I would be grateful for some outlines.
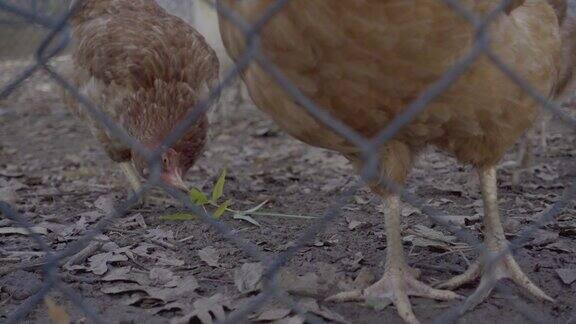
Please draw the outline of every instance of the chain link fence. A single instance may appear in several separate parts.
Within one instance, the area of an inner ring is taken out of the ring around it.
[[[250,313],[256,310],[272,297],[280,298],[311,323],[322,323],[321,319],[305,313],[298,305],[294,298],[280,289],[276,280],[278,272],[293,256],[327,227],[339,214],[341,209],[364,183],[372,182],[378,175],[379,148],[395,136],[400,129],[409,123],[426,108],[428,104],[449,88],[482,55],[486,57],[505,74],[543,107],[569,125],[576,128],[576,120],[563,112],[557,103],[549,101],[547,95],[539,93],[501,60],[490,48],[489,26],[511,1],[503,0],[496,10],[481,19],[467,9],[457,0],[441,0],[476,28],[477,39],[470,51],[384,129],[372,138],[366,138],[332,116],[302,93],[261,50],[258,34],[274,16],[282,10],[291,0],[274,0],[263,16],[251,25],[225,6],[218,8],[221,17],[230,21],[243,31],[247,45],[246,50],[237,60],[234,68],[226,72],[219,85],[191,111],[163,142],[162,148],[170,147],[209,107],[225,88],[230,85],[249,64],[257,63],[303,107],[318,120],[361,150],[364,163],[360,173],[362,181],[340,195],[322,216],[299,237],[294,245],[270,259],[263,254],[258,246],[238,237],[228,225],[217,220],[202,208],[191,203],[187,196],[164,184],[160,178],[160,158],[164,149],[150,151],[131,137],[77,90],[49,64],[50,60],[64,51],[70,39],[67,22],[72,13],[68,11],[69,1],[29,1],[0,0],[0,26],[26,25],[41,28],[47,33],[36,50],[33,64],[0,89],[0,100],[6,99],[29,78],[38,71],[45,71],[53,81],[74,95],[79,102],[112,134],[140,154],[146,157],[153,168],[150,179],[141,191],[132,195],[112,213],[102,219],[79,239],[69,244],[64,250],[53,251],[42,237],[30,230],[33,225],[6,202],[0,202],[1,214],[22,227],[29,229],[31,238],[46,254],[42,270],[44,275],[42,288],[12,313],[5,323],[16,323],[23,319],[53,290],[58,290],[85,313],[88,319],[96,323],[105,323],[110,320],[103,318],[76,293],[59,279],[60,266],[66,258],[74,255],[83,249],[100,233],[123,215],[153,187],[159,186],[182,204],[186,210],[198,215],[216,231],[255,259],[264,263],[265,269],[262,279],[263,288],[261,293],[242,308],[231,313],[222,323],[237,323],[245,320]],[[445,227],[481,253],[484,247],[472,232],[447,221],[441,212],[428,205],[421,199],[387,178],[381,181],[383,187],[401,194],[404,201],[421,210],[433,220]],[[507,252],[519,248],[544,224],[555,220],[556,216],[571,202],[576,194],[576,182],[564,192],[562,197],[530,226],[524,229],[510,244],[507,251],[503,251],[489,260],[492,265]],[[444,313],[436,322],[453,322],[461,315],[468,301],[463,301]],[[518,311],[529,316],[533,311],[525,304],[517,303]]]
[[[7,0],[6,3],[13,6],[18,6],[27,9],[28,13],[34,16],[41,16],[54,17],[59,14],[60,14],[69,6],[69,1],[55,0],[47,0],[43,1],[33,0],[9,1]],[[21,16],[7,14],[7,12],[2,12],[0,15],[0,23],[7,26],[14,26],[28,24],[31,22]]]

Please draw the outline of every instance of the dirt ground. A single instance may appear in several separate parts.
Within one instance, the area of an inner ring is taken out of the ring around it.
[[[90,253],[60,266],[60,278],[95,312],[111,323],[209,322],[203,315],[234,311],[259,293],[257,281],[261,265],[200,220],[166,221],[159,217],[177,212],[179,204],[152,199],[147,204],[134,209],[111,225],[93,244]],[[30,222],[36,225],[49,246],[57,252],[80,237],[127,195],[124,178],[83,126],[73,118],[59,100],[57,87],[45,75],[37,74],[0,104],[0,198],[9,201]],[[186,177],[189,184],[208,193],[223,168],[229,170],[224,195],[235,209],[246,209],[268,200],[262,211],[320,218],[338,196],[357,180],[351,167],[337,154],[305,145],[284,134],[265,116],[247,102],[235,105],[233,92],[223,97],[222,108],[226,110],[212,126],[212,136],[206,152]],[[379,310],[356,303],[338,304],[324,301],[325,297],[351,287],[364,287],[382,274],[386,246],[381,201],[367,190],[361,190],[341,211],[340,216],[289,262],[282,271],[279,282],[306,311],[327,322],[368,323],[401,322],[392,306]],[[576,323],[576,219],[574,207],[570,205],[558,218],[536,233],[534,239],[516,252],[516,258],[529,277],[555,299],[555,303],[535,301],[506,281],[482,304],[459,319],[458,323],[523,323],[527,322]],[[555,202],[576,178],[574,133],[555,120],[550,128],[547,154],[537,147],[532,171],[524,174],[519,188],[512,188],[510,171],[500,170],[500,196],[502,213],[507,217],[507,230],[512,238]],[[471,169],[436,151],[430,149],[420,160],[409,181],[408,189],[445,214],[458,219],[479,238],[482,208]],[[422,281],[432,283],[444,280],[463,271],[476,256],[473,251],[415,209],[405,206],[403,231],[409,263],[420,269]],[[43,286],[43,273],[35,264],[45,253],[4,216],[0,221],[0,321],[4,320]],[[264,255],[272,257],[285,250],[317,219],[251,215],[260,226],[232,217],[228,212],[220,219],[233,229],[234,235],[255,244]],[[267,302],[249,318],[254,322],[302,323],[280,300]],[[457,302],[441,302],[412,298],[415,313],[424,323],[436,320]],[[55,290],[50,296],[77,323],[88,321],[85,314],[60,292]],[[5,61],[0,68],[0,87],[25,67],[23,62]],[[22,322],[45,323],[47,314],[45,305],[41,303]],[[468,296],[476,287],[476,283],[457,290],[460,295]]]

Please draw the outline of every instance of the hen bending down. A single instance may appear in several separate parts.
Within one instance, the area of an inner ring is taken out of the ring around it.
[[[300,91],[336,118],[367,138],[371,138],[384,128],[410,104],[471,50],[475,40],[475,32],[470,24],[441,1],[431,0],[406,1],[402,0],[340,0],[293,0],[275,15],[260,31],[262,50]],[[498,211],[496,166],[505,152],[534,122],[538,108],[529,95],[511,81],[485,57],[481,56],[450,88],[437,98],[410,123],[401,129],[379,152],[381,174],[403,185],[417,155],[428,145],[434,145],[455,156],[460,162],[474,165],[480,176],[485,215],[485,244],[490,253],[502,252],[508,245]],[[491,47],[494,52],[543,94],[552,94],[559,71],[560,44],[559,24],[554,11],[545,0],[516,1],[490,25]],[[404,320],[411,323],[417,322],[408,299],[410,295],[439,299],[453,299],[459,296],[451,291],[434,289],[417,279],[405,260],[400,231],[400,197],[396,193],[381,189],[373,182],[373,189],[384,197],[386,204],[385,216],[387,240],[387,255],[383,278],[367,289],[339,294],[337,300],[385,298],[391,300]],[[281,127],[295,137],[309,144],[341,152],[356,165],[360,164],[360,149],[311,116],[258,64],[253,63],[245,71],[243,77],[257,106],[272,116]],[[550,300],[521,270],[509,251],[495,266],[495,279],[508,278],[538,297]],[[249,22],[256,23],[274,0],[248,1],[220,0],[220,4],[235,11]],[[221,18],[221,35],[232,58],[239,58],[246,44],[242,33],[231,23]],[[452,288],[481,276],[481,287],[485,287],[493,277],[483,264],[477,263],[463,275],[449,282],[447,286]],[[459,2],[483,17],[496,8],[501,0],[463,0]]]
[[[216,55],[201,35],[179,18],[168,14],[153,0],[116,1],[112,0],[83,0],[71,20],[73,34],[72,59],[64,69],[64,73],[80,93],[92,101],[114,121],[149,149],[153,150],[160,146],[163,140],[218,80],[219,64]],[[100,122],[92,118],[87,109],[77,102],[71,93],[63,93],[63,99],[74,115],[85,121],[93,134],[102,145],[110,158],[119,164],[126,175],[132,188],[137,191],[141,186],[139,176],[147,177],[150,171],[144,158],[138,155],[111,135]],[[182,178],[198,157],[206,141],[208,122],[204,113],[162,157],[162,180],[171,185],[186,191],[186,186]]]

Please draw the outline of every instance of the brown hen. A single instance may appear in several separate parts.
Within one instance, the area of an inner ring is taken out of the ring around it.
[[[574,83],[575,81],[576,53],[576,2],[573,0],[548,0],[555,10],[560,24],[562,46],[561,51],[560,74],[554,94],[555,100],[564,101],[574,95],[575,87]]]
[[[111,118],[149,149],[156,149],[170,132],[218,80],[219,65],[217,57],[201,35],[182,20],[165,12],[154,0],[135,0],[127,1],[105,0],[85,0],[78,7],[71,20],[73,34],[72,60],[63,70],[78,91],[96,104]],[[138,190],[141,186],[139,175],[147,177],[150,171],[144,158],[136,154],[106,131],[99,121],[93,119],[86,109],[78,103],[72,94],[64,93],[64,100],[73,113],[85,122],[90,130],[102,145],[110,158],[121,166],[134,190]],[[187,189],[182,178],[198,157],[206,141],[208,122],[204,113],[162,157],[162,180],[180,189]]]
[[[445,74],[456,62],[470,51],[475,41],[475,31],[470,24],[441,1],[431,0],[406,1],[402,0],[293,0],[275,15],[260,31],[262,50],[269,58],[300,91],[349,127],[369,138],[381,131],[412,102]],[[485,213],[485,245],[490,252],[497,253],[508,245],[498,211],[496,166],[505,152],[534,123],[538,108],[536,103],[519,87],[512,82],[483,55],[446,91],[382,147],[380,154],[381,174],[403,185],[418,154],[429,145],[436,146],[453,155],[461,162],[473,165],[479,172]],[[559,72],[560,40],[559,24],[553,9],[545,0],[516,1],[490,25],[491,45],[495,53],[542,93],[552,94]],[[420,281],[406,262],[402,247],[400,227],[400,197],[396,193],[380,189],[373,183],[373,189],[384,197],[386,205],[387,258],[383,277],[367,289],[336,295],[335,300],[360,300],[382,298],[392,300],[404,321],[418,323],[409,301],[409,295],[439,299],[453,299],[459,296],[451,291],[435,289]],[[309,144],[341,152],[356,165],[360,164],[360,149],[311,116],[258,64],[253,63],[245,71],[243,77],[257,106],[272,116],[281,127],[295,137]],[[496,279],[509,278],[541,299],[551,299],[528,279],[509,252],[496,265]],[[246,1],[220,0],[220,5],[230,8],[250,23],[256,22],[274,1],[270,0]],[[242,32],[226,19],[220,18],[223,42],[233,58],[238,58],[246,47]],[[452,288],[482,276],[481,287],[486,287],[492,276],[479,262],[464,274],[449,282],[446,286]],[[481,16],[493,11],[501,0],[461,0],[461,4]]]
[[[553,7],[557,15],[560,24],[561,38],[561,51],[560,72],[553,96],[553,99],[559,103],[565,103],[574,99],[576,88],[574,70],[576,63],[576,3],[572,0],[547,0]],[[536,125],[521,140],[515,160],[504,163],[502,167],[512,168],[512,186],[519,186],[522,173],[526,171],[532,167],[533,148],[537,143],[545,155],[548,149],[548,125],[552,117],[549,112],[543,111]]]

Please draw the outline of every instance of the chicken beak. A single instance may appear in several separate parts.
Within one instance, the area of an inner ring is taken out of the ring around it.
[[[168,184],[173,187],[183,191],[187,193],[189,190],[182,178],[181,172],[178,170],[172,170],[174,171],[164,173],[161,178]]]

